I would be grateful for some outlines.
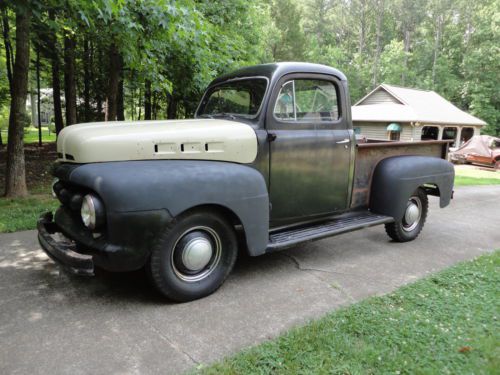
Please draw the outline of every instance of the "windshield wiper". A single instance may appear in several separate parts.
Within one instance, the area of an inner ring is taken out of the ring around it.
[[[208,118],[213,119],[214,117],[213,115],[207,114],[202,114],[197,117],[205,118]]]

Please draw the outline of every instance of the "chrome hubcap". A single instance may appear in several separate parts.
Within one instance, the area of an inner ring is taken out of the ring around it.
[[[221,241],[219,235],[212,228],[200,226],[189,229],[181,235],[175,243],[171,258],[171,265],[173,270],[177,277],[186,282],[194,282],[199,281],[207,277],[212,273],[219,263],[221,258]]]
[[[213,251],[211,243],[208,238],[197,237],[188,242],[188,243],[182,251],[182,262],[186,268],[192,271],[198,271],[205,267],[209,262],[212,256]]]
[[[416,196],[412,196],[408,202],[406,210],[404,215],[403,222],[403,229],[406,231],[411,231],[415,229],[418,225],[421,217],[421,212],[422,204],[420,198]]]

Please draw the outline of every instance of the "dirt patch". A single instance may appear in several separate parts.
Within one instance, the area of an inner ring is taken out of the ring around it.
[[[47,191],[49,190],[53,178],[50,172],[52,164],[57,159],[56,146],[56,142],[42,144],[42,147],[32,144],[25,144],[26,177],[29,193],[35,193]],[[5,182],[6,156],[6,145],[0,149],[0,194],[4,192]]]

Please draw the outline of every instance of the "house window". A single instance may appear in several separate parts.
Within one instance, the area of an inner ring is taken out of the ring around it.
[[[461,142],[462,144],[468,141],[473,137],[474,133],[474,128],[470,127],[465,127],[462,129],[461,136]]]
[[[389,139],[393,141],[399,141],[400,139],[400,132],[392,131],[390,132],[389,133]]]
[[[359,127],[354,127],[354,134],[359,135],[361,134],[361,128]]]
[[[455,143],[457,134],[458,131],[456,127],[445,127],[443,131],[443,134],[442,139],[445,140],[453,140],[454,142],[450,144],[450,147],[455,147]]]
[[[392,123],[387,126],[388,138],[389,140],[394,141],[398,141],[400,140],[401,126],[397,123]]]
[[[436,126],[424,126],[422,129],[421,141],[422,140],[438,140],[439,134],[439,128]]]

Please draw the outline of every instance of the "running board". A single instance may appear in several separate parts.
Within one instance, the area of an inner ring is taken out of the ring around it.
[[[270,241],[265,252],[271,252],[293,246],[301,243],[320,239],[369,227],[382,224],[389,223],[395,220],[391,217],[372,213],[368,211],[358,211],[345,214],[329,220],[318,223],[310,224],[306,226],[296,227],[271,233],[269,237]]]

